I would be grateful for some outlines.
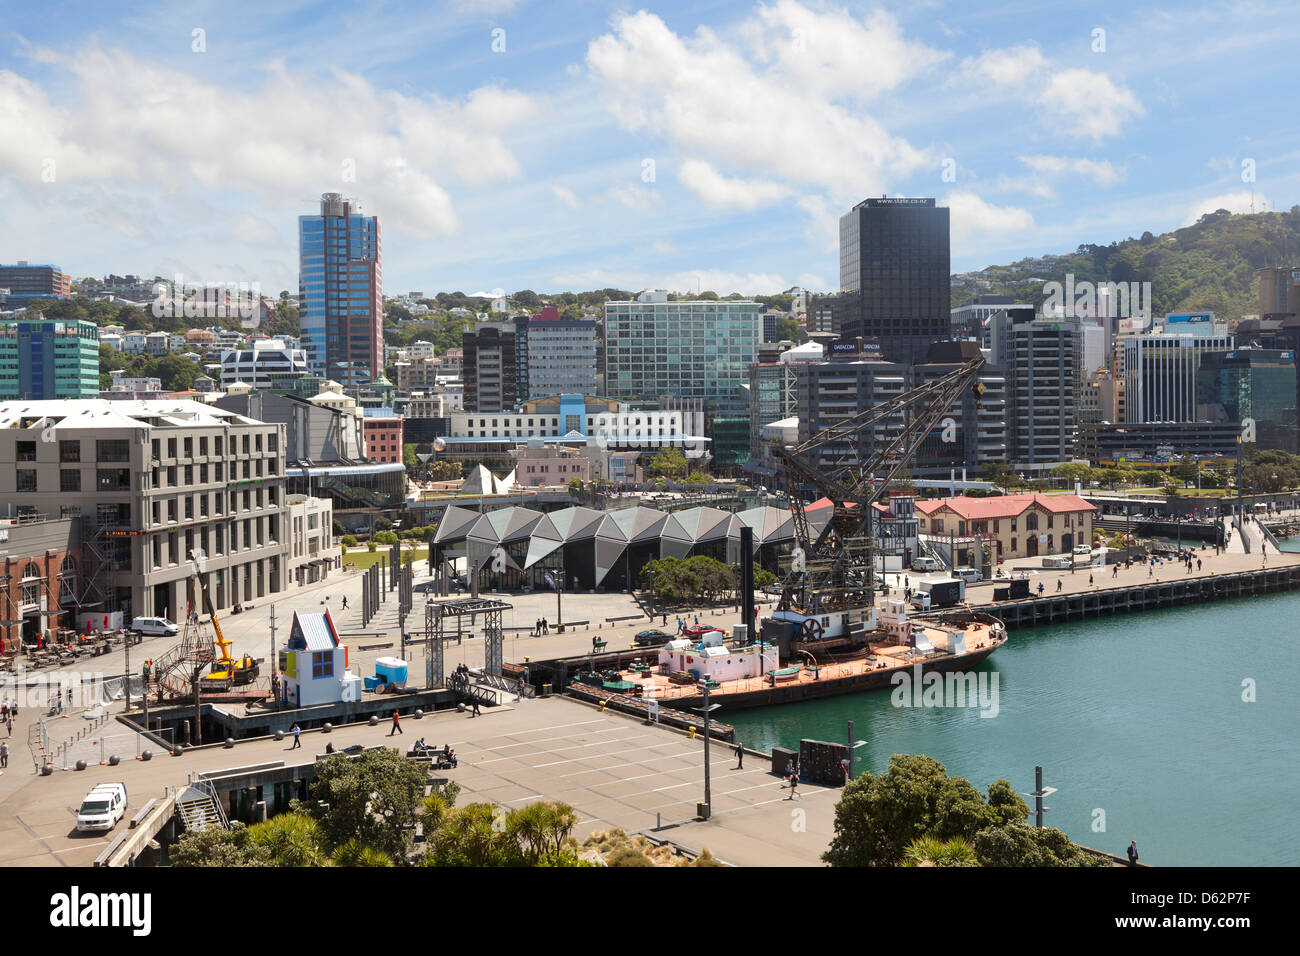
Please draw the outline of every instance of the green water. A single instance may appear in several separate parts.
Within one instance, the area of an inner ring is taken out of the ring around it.
[[[1136,838],[1143,861],[1158,865],[1300,865],[1295,799],[1300,790],[1300,725],[1295,696],[1299,678],[1300,592],[1011,632],[1010,641],[979,668],[998,678],[999,712],[983,719],[978,708],[895,708],[888,690],[716,716],[733,725],[744,744],[762,750],[777,744],[797,749],[800,738],[844,741],[849,719],[866,745],[858,750],[858,770],[883,771],[893,753],[927,753],[983,790],[996,779],[1007,779],[1021,793],[1033,790],[1035,764],[1044,766],[1044,783],[1060,790],[1047,799],[1046,821],[1081,843],[1120,854]],[[1242,702],[1244,679],[1255,680],[1257,702]],[[1097,810],[1104,811],[1105,832],[1093,828]],[[1300,541],[1291,541],[1285,550],[1300,550]]]

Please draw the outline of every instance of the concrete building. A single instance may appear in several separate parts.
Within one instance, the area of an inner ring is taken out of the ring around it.
[[[597,323],[593,320],[562,319],[557,308],[548,306],[537,315],[517,320],[521,398],[537,398],[565,394],[596,395],[597,381],[596,353],[597,349]]]
[[[287,498],[290,529],[289,575],[298,586],[324,580],[333,561],[325,554],[333,548],[333,513],[331,500],[290,493]]]
[[[891,363],[871,360],[854,360],[798,365],[798,442],[803,443],[827,428],[900,395],[907,390],[907,368]],[[904,416],[900,411],[867,431],[860,431],[853,441],[830,442],[817,449],[815,467],[831,467],[833,462],[844,457],[861,460],[871,455],[881,443],[897,435],[906,424]]]
[[[645,291],[634,300],[605,302],[605,389],[610,398],[629,401],[667,395],[702,399],[711,414],[748,415],[747,379],[749,366],[756,360],[761,331],[760,304],[749,300],[669,300],[665,291]]]
[[[1300,313],[1300,267],[1270,267],[1259,270],[1256,274],[1258,293],[1258,311],[1261,318],[1271,314],[1293,314]],[[0,285],[4,284],[0,274]]]
[[[464,405],[467,410],[475,412],[499,412],[512,407],[518,399],[515,327],[509,323],[482,323],[465,331],[462,336],[463,356]]]
[[[1076,395],[1080,382],[1081,338],[1079,318],[1016,320],[1014,316],[1002,311],[991,318],[991,363],[1005,375],[1007,399],[1007,456],[1014,470],[1030,475],[1043,474],[1073,458],[1076,444]]]
[[[1202,355],[1208,352],[1222,352],[1232,349],[1233,338],[1226,334],[1185,334],[1163,333],[1131,336],[1124,339],[1125,421],[1129,424],[1155,422],[1184,422],[1196,420],[1196,379]]]
[[[97,605],[97,601],[89,597],[84,574],[86,567],[81,544],[79,519],[31,515],[23,518],[0,516],[0,655],[18,649],[20,639],[34,648],[38,637],[58,628],[77,629],[77,611]]]
[[[439,378],[445,376],[441,360],[432,356],[411,359],[408,354],[407,360],[394,362],[397,390],[404,393],[423,392],[430,392],[437,386]]]
[[[150,614],[178,616],[195,600],[189,590],[192,551],[199,548],[206,554],[205,583],[217,609],[275,594],[285,587],[289,545],[284,464],[284,429],[193,401],[77,401],[0,403],[0,498],[17,514],[81,518],[88,568],[83,572],[101,593],[105,611],[122,611],[124,618]]]
[[[1007,460],[1007,411],[1006,378],[1001,370],[986,364],[976,379],[983,389],[982,395],[966,388],[938,425],[919,445],[909,467],[915,477],[943,478],[965,470],[974,476],[983,462],[1003,462]],[[982,353],[976,342],[970,341],[948,341],[931,344],[926,362],[913,366],[910,372],[912,387],[919,387],[955,371]]]
[[[282,375],[309,375],[306,352],[289,346],[281,339],[263,339],[251,342],[251,348],[223,350],[220,356],[220,384],[223,389],[236,382],[243,382],[257,389],[269,389],[273,387],[272,375],[278,373]]]
[[[321,199],[320,214],[299,216],[300,258],[300,287],[302,346],[312,373],[350,387],[367,383],[382,371],[382,328],[383,320],[381,231],[378,218],[363,216],[360,204],[337,193],[324,193]]]
[[[0,300],[0,307],[9,310],[23,308],[34,299],[54,299],[71,295],[71,276],[55,266],[47,264],[33,264],[21,260],[14,264],[0,264],[0,290],[6,290],[6,294]]]
[[[92,321],[20,318],[0,320],[0,401],[19,399],[45,400],[62,399],[85,399],[97,397],[99,390],[99,343],[97,327]]]
[[[515,448],[511,453],[515,461],[515,480],[518,485],[525,487],[567,485],[572,479],[577,478],[584,483],[592,478],[592,459],[585,454],[583,449],[555,445],[547,446],[539,439],[533,439],[528,445]]]

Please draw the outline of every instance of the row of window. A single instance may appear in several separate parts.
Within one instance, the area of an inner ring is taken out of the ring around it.
[[[230,453],[247,455],[278,451],[278,434],[272,433],[265,435],[265,447],[262,433],[253,435],[231,436]],[[195,441],[194,437],[184,437],[179,446],[177,437],[166,439],[167,458],[174,459],[181,457],[188,459],[194,458]],[[209,453],[209,436],[199,436],[197,445],[199,457],[207,457]],[[218,457],[224,456],[224,448],[223,435],[213,436],[213,454]],[[162,439],[153,439],[151,446],[153,460],[162,460]],[[124,440],[120,443],[125,450],[128,443]],[[183,453],[178,457],[178,446]],[[106,443],[97,441],[97,446]],[[111,460],[129,460],[125,458]]]
[[[226,526],[221,524],[202,528],[154,535],[151,539],[151,561],[154,571],[166,566],[176,566],[189,559],[197,545],[207,556],[217,556],[278,544],[279,524],[278,516],[273,515],[265,518],[245,519],[229,523],[229,551],[226,550]],[[166,539],[166,551],[162,548]]]

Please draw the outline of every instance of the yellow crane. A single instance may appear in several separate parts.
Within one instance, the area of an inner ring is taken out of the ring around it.
[[[236,685],[249,684],[259,676],[259,666],[256,660],[247,654],[236,660],[230,652],[231,642],[225,638],[199,570],[204,557],[202,550],[192,553],[194,568],[195,589],[201,596],[205,612],[209,615],[215,636],[213,642],[217,650],[217,659],[213,661],[210,672],[201,679],[206,683],[230,682]]]

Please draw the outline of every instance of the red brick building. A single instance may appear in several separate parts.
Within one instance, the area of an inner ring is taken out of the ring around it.
[[[400,463],[404,462],[403,443],[403,418],[397,415],[372,415],[366,414],[363,423],[367,457],[370,461],[382,463]]]

